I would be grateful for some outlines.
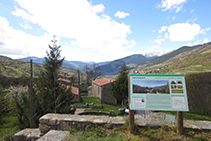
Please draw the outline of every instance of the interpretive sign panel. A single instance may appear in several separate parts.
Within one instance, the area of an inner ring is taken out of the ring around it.
[[[185,81],[184,75],[180,74],[173,74],[169,75],[167,74],[163,75],[157,74],[130,74],[129,80],[130,82],[130,109],[133,110],[149,110],[170,111],[189,111],[187,97]]]

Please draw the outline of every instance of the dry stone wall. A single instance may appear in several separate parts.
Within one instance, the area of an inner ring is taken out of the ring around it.
[[[123,117],[116,117],[100,116],[78,115],[60,114],[47,114],[40,118],[39,123],[40,121],[39,128],[42,136],[43,135],[46,133],[51,130],[62,130],[67,131],[72,128],[74,128],[78,130],[82,130],[82,131],[90,128],[93,127],[101,126],[105,128],[111,128],[123,126],[125,121]]]

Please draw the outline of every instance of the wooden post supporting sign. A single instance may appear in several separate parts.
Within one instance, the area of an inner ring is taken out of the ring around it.
[[[177,132],[181,135],[182,135],[184,131],[183,126],[183,112],[179,111],[177,113]]]

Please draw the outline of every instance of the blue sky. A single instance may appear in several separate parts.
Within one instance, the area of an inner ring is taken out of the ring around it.
[[[48,50],[48,45],[55,34],[62,51],[61,54],[67,60],[90,61],[100,62],[105,61],[110,61],[134,54],[162,54],[179,48],[186,45],[191,46],[206,43],[211,40],[211,21],[210,17],[211,9],[210,10],[211,0],[129,0],[43,0],[0,0],[0,54],[14,58],[20,58],[30,56],[42,57],[46,56],[46,50]]]

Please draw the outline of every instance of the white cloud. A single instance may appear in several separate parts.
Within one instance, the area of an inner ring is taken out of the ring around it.
[[[24,32],[20,30],[16,30],[12,28],[9,24],[8,20],[5,18],[0,16],[0,54],[3,55],[13,58],[20,58],[29,56],[33,56],[42,57],[46,56],[46,50],[49,50],[48,45],[49,44],[51,44],[50,40],[52,39],[53,35],[51,34],[47,34],[47,33],[42,36],[38,37],[27,34]],[[61,44],[60,43],[60,38],[62,37],[55,37],[58,41],[58,45],[61,45],[61,54],[63,57],[64,55],[66,60],[71,60],[90,61],[94,61],[98,62],[107,61],[105,60],[110,61],[130,55],[134,54],[130,52],[125,50],[122,51],[117,53],[115,47],[113,51],[108,49],[109,53],[90,51],[92,50],[86,50],[82,48],[78,47],[73,47],[67,43]],[[135,40],[130,40],[128,44],[130,45],[128,46],[123,46],[126,47],[131,47],[135,45],[137,45],[136,44]],[[102,48],[103,51],[106,48]]]
[[[198,19],[196,18],[188,20],[187,21],[186,23],[190,23],[189,22],[193,23]]]
[[[194,9],[189,12],[192,13],[196,10]]]
[[[20,23],[18,24],[26,30],[29,29],[33,29],[32,28],[28,23],[23,24]]]
[[[201,29],[200,25],[196,24],[192,24],[192,25],[188,23],[178,23],[176,24],[171,25],[168,27],[169,37],[170,41],[190,41],[196,38],[194,37],[197,36],[199,33],[200,35]]]
[[[91,8],[94,13],[99,13],[104,12],[104,10],[105,8],[103,4],[97,4],[99,5],[95,5]]]
[[[165,32],[168,27],[166,26],[162,26],[160,30],[159,29],[159,33]]]
[[[3,17],[0,17],[0,54],[5,55],[12,57],[16,57],[21,58],[19,57],[33,56],[42,57],[46,55],[45,53],[48,48],[48,44],[52,38],[52,35],[46,34],[40,37],[38,37],[27,34],[24,32],[20,30],[16,30],[9,26],[9,23],[7,19]]]
[[[70,39],[71,46],[79,47],[84,50],[94,51],[94,52],[106,54],[112,54],[117,52],[121,52],[136,45],[135,41],[132,39],[128,40],[127,38],[128,34],[131,34],[130,26],[123,23],[120,23],[114,20],[103,12],[105,8],[103,4],[94,5],[90,4],[87,0],[79,0],[75,1],[65,0],[58,1],[46,0],[45,1],[41,0],[17,0],[17,1],[21,8],[17,8],[12,14],[20,17],[29,22],[35,23],[39,25],[43,29],[47,31],[51,35],[56,35],[62,38]],[[124,13],[125,16],[129,15],[129,13]],[[101,15],[97,15],[98,13],[102,13]]]
[[[172,17],[173,20],[177,19],[175,18],[177,17]]]
[[[160,35],[156,38],[161,38],[163,36]]]
[[[158,45],[154,45],[154,46],[148,48],[151,50],[158,48],[160,47]]]
[[[159,39],[156,39],[155,42],[159,44],[160,46],[162,42],[166,40],[163,38]]]
[[[194,44],[194,45],[198,45],[201,44],[201,40],[197,40]]]
[[[165,38],[168,39],[169,39],[169,36],[167,32],[165,34]]]
[[[188,43],[187,46],[192,46],[191,43]]]
[[[203,43],[208,43],[210,41],[205,37],[203,41]]]
[[[122,18],[126,18],[124,17],[129,16],[129,13],[127,13],[118,11],[115,13],[115,17],[117,17],[121,19]]]
[[[199,32],[201,33],[199,34],[205,34],[207,33],[205,32],[210,30],[210,27],[207,27],[209,28],[203,29]]]
[[[183,7],[183,4],[188,0],[163,0],[160,2],[162,3],[158,5],[159,8],[163,8],[162,12],[163,11],[170,10],[171,11],[175,9],[176,11],[176,13],[180,11]]]
[[[36,23],[34,19],[33,20],[33,16],[26,12],[25,10],[17,8],[16,6],[15,8],[16,10],[12,12],[12,14],[18,17],[22,17],[24,20],[34,23]]]

